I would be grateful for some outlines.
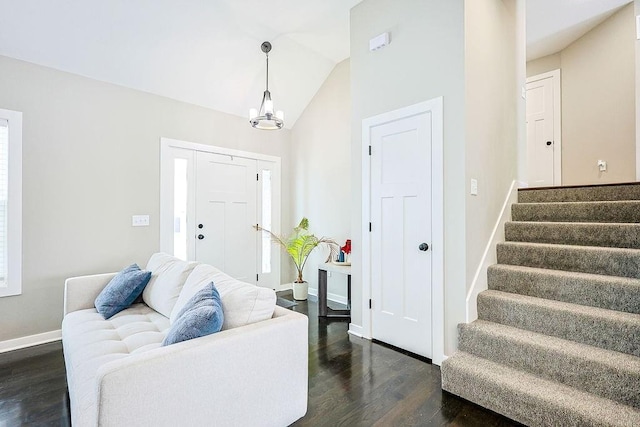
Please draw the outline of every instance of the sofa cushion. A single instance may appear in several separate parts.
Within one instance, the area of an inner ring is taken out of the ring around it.
[[[181,310],[178,314],[162,344],[164,346],[212,334],[220,331],[222,327],[224,317],[221,302],[220,296],[213,282],[211,282],[196,293]]]
[[[169,317],[178,298],[185,281],[198,263],[194,262],[187,262],[163,253],[155,253],[150,259],[145,269],[151,271],[152,275],[148,283],[143,292],[143,300],[147,305],[168,318]]]
[[[94,303],[97,310],[106,320],[119,312],[130,306],[142,292],[149,281],[151,272],[141,270],[137,264],[133,264],[119,272],[103,289],[98,296]]]
[[[210,283],[214,283],[221,297],[224,316],[223,330],[229,329],[269,319],[273,314],[276,304],[276,296],[274,290],[257,286],[234,279],[213,266],[205,264],[198,264],[186,281],[171,314],[170,319],[172,323],[176,321],[178,314],[193,295]]]
[[[62,336],[71,403],[75,414],[80,414],[81,420],[77,420],[79,425],[94,425],[97,418],[96,387],[96,373],[101,366],[112,361],[124,358],[131,354],[136,354],[159,348],[170,327],[168,319],[144,304],[135,304],[106,320],[94,308],[70,312],[63,318]]]

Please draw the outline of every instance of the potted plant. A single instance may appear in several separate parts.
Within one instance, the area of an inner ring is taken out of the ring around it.
[[[303,271],[309,256],[314,249],[321,245],[327,246],[330,250],[327,262],[331,261],[337,253],[339,249],[339,245],[332,239],[324,237],[319,238],[309,232],[309,222],[307,218],[302,218],[298,226],[293,229],[293,233],[288,237],[281,237],[268,230],[263,228],[258,225],[254,226],[255,230],[267,232],[271,237],[272,241],[280,245],[292,259],[297,271],[297,277],[293,284],[293,295],[295,300],[306,300],[308,293],[308,284],[303,277]]]

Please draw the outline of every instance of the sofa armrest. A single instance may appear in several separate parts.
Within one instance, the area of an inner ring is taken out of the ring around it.
[[[161,426],[187,425],[248,426],[287,426],[306,414],[308,389],[308,317],[302,314],[276,307],[274,317],[268,320],[224,331],[204,337],[160,348],[107,363],[99,368],[96,376],[98,395],[98,426],[138,425]]]
[[[74,311],[91,308],[94,308],[94,302],[96,298],[102,290],[117,273],[102,274],[83,276],[69,278],[65,281],[64,302],[64,315]]]

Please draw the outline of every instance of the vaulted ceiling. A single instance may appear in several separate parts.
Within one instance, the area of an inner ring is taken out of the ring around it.
[[[609,17],[623,6],[633,1],[631,0],[526,0],[527,61],[559,52]]]
[[[336,64],[349,57],[349,10],[362,0],[273,0],[269,2],[251,0],[0,0],[0,54],[69,72],[245,117],[250,109],[259,107],[265,82],[265,57],[260,48],[261,41],[269,40],[273,45],[270,60],[270,87],[276,109],[285,110],[285,126],[291,128]],[[527,42],[529,59],[557,52],[584,34],[631,0],[527,0]]]
[[[285,110],[285,127],[292,126],[337,63],[349,57],[349,9],[361,0],[273,0],[268,2],[253,0],[0,0],[0,54],[89,77],[246,117],[250,107],[259,108],[265,86],[265,56],[259,47],[264,40],[272,41],[273,49],[270,55],[270,88],[276,109]]]

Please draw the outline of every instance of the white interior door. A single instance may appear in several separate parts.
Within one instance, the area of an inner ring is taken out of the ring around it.
[[[424,245],[430,245],[432,236],[431,199],[431,156],[432,136],[431,111],[418,114],[370,128],[371,164],[371,329],[373,338],[426,357],[432,358],[432,317],[431,308],[432,252]]]
[[[256,223],[256,160],[197,151],[196,156],[196,187],[195,220],[196,226],[195,259],[214,266],[235,278],[250,283],[257,284],[256,268],[257,262],[256,231],[252,228]]]
[[[557,73],[547,73],[527,79],[526,100],[527,141],[527,163],[528,185],[534,187],[561,185],[561,168],[560,121],[559,69]]]

